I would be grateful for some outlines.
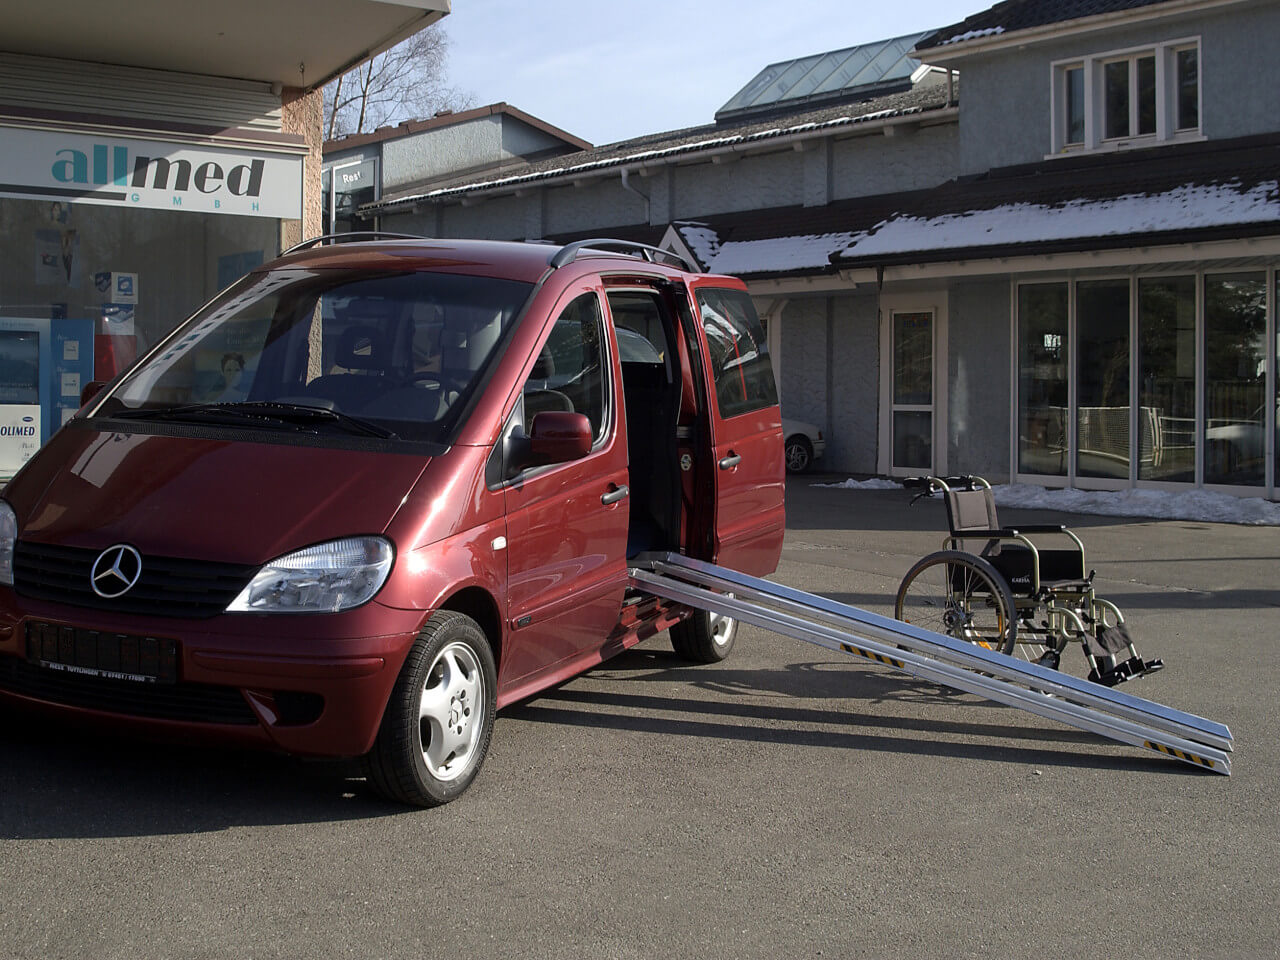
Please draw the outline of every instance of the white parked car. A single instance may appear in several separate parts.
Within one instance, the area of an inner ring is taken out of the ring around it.
[[[825,441],[822,433],[815,425],[799,421],[783,418],[782,422],[785,441],[785,450],[786,470],[790,473],[803,473],[809,470],[815,462],[823,457],[825,450]]]

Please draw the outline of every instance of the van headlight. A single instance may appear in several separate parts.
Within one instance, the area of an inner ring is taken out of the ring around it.
[[[15,513],[7,502],[0,500],[0,584],[13,586],[13,556],[15,544],[17,537],[17,522]]]
[[[288,554],[264,565],[245,588],[227,608],[227,612],[292,613],[338,612],[360,606],[372,598],[385,583],[394,561],[394,551],[390,542],[381,537],[354,537],[318,544]]]

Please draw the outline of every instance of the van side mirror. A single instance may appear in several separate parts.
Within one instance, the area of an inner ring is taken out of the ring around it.
[[[100,392],[106,387],[106,382],[94,380],[87,383],[82,389],[80,396],[80,406],[82,407],[93,401]]]
[[[560,411],[543,411],[533,417],[529,435],[529,451],[531,463],[541,465],[567,462],[583,458],[590,452],[593,440],[590,422],[584,414]]]

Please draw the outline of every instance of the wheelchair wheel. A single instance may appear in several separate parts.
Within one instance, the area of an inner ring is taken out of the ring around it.
[[[1008,585],[987,561],[962,551],[944,550],[924,557],[911,568],[901,583],[896,598],[895,617],[903,622],[1008,654],[1014,650],[1016,627],[1015,603]]]

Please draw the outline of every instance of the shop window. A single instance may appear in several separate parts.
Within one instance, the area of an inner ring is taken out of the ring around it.
[[[1195,481],[1196,367],[1196,277],[1144,278],[1138,281],[1138,382],[1139,480]]]
[[[1129,388],[1129,280],[1080,281],[1077,285],[1077,408],[1076,415],[1077,449],[1076,471],[1078,476],[1127,479],[1130,473]]]
[[[1280,331],[1268,333],[1268,276],[1264,272],[1021,284],[1017,289],[1017,470],[1018,474],[1261,488],[1280,475],[1280,385],[1274,369],[1280,349]],[[1131,296],[1137,324],[1130,344]],[[1272,294],[1280,301],[1279,280]]]
[[[1018,471],[1027,474],[1066,476],[1068,469],[1068,378],[1068,288],[1066,283],[1024,284],[1018,289]]]
[[[1264,273],[1207,276],[1205,280],[1205,444],[1204,483],[1259,486],[1265,482],[1266,372],[1266,285]]]
[[[1137,50],[1119,51],[1054,64],[1052,69],[1053,111],[1051,147],[1053,153],[1078,150],[1111,149],[1198,137],[1201,128],[1199,50],[1198,38]]]

